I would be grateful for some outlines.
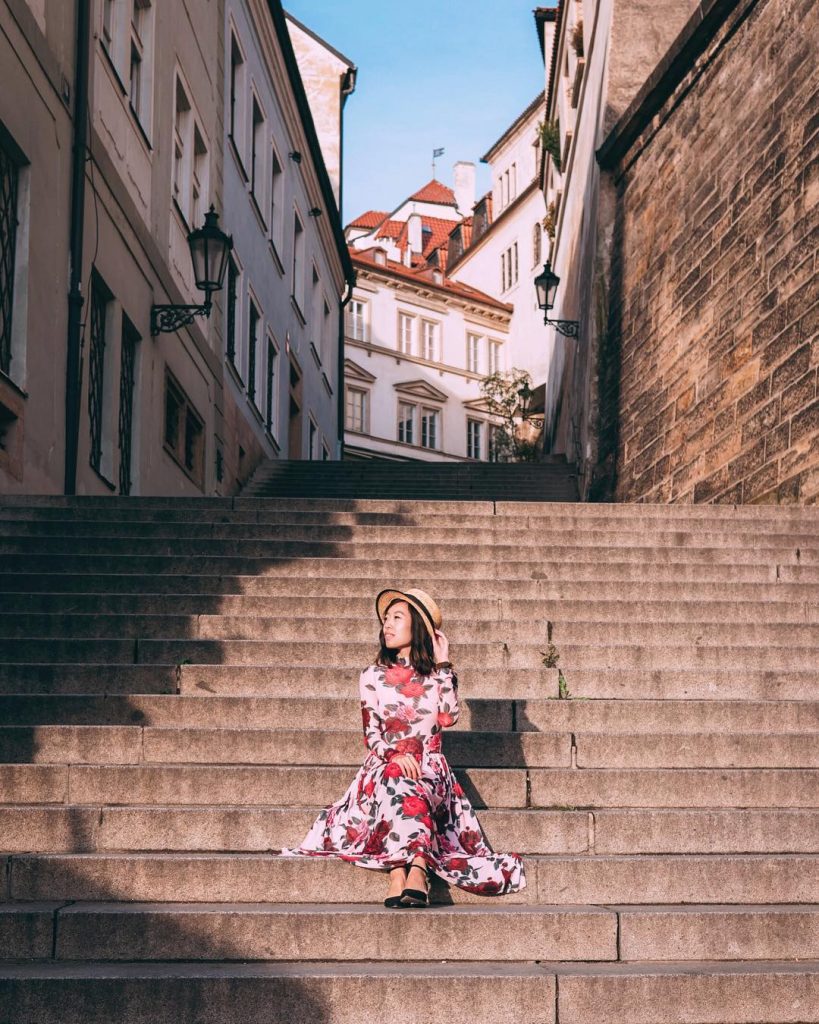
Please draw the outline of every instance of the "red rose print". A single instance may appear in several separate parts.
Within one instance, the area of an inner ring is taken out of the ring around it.
[[[456,796],[461,797],[464,795],[464,791],[461,785],[457,781],[452,786],[453,792]]]
[[[477,853],[477,849],[481,841],[481,837],[479,831],[466,829],[459,834],[459,840],[463,849],[469,854],[473,855]]]
[[[387,668],[384,675],[384,681],[387,685],[394,686],[409,682],[413,675],[413,670],[411,666],[394,665]]]
[[[386,733],[399,733],[408,731],[410,728],[410,724],[397,717],[390,717],[385,720],[384,727]]]
[[[417,819],[421,824],[425,825],[428,829],[433,830],[433,821],[431,817],[426,814],[421,814]]]
[[[368,729],[370,718],[370,713],[368,707],[362,702],[361,710],[364,730],[366,731]]]
[[[453,871],[463,873],[467,871],[468,867],[468,861],[464,858],[456,858],[458,857],[449,859],[447,866]]]
[[[402,813],[406,816],[413,816],[424,814],[429,810],[428,802],[420,797],[409,795],[411,796],[404,797],[401,805]]]
[[[423,743],[418,737],[410,736],[397,741],[395,745],[396,750],[400,753],[412,753],[420,756],[423,751]]]
[[[437,719],[439,724],[443,727],[450,726],[454,724],[454,720],[453,716],[449,713],[445,712],[438,712]]]
[[[403,771],[400,765],[391,761],[387,763],[384,769],[384,777],[389,778],[395,778],[403,776]]]
[[[440,732],[430,737],[426,748],[431,752],[441,752],[441,739]]]
[[[409,681],[398,685],[397,690],[404,696],[412,698],[421,697],[425,692],[425,687],[417,680],[411,680]]]
[[[371,855],[380,854],[383,850],[385,836],[390,830],[390,825],[385,821],[379,821],[363,848],[363,853]]]
[[[375,788],[375,781],[371,778],[365,785],[363,788],[363,792],[365,793],[368,798],[372,796],[374,792]]]
[[[489,895],[498,893],[502,887],[500,883],[495,881],[490,880],[474,885],[470,890],[476,893],[483,895]]]

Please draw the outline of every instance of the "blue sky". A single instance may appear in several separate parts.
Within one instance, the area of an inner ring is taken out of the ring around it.
[[[345,108],[344,223],[368,209],[390,210],[432,178],[432,148],[445,147],[445,155],[438,160],[436,178],[452,186],[452,166],[458,159],[476,162],[479,196],[489,188],[488,168],[479,159],[545,85],[543,64],[534,24],[532,0],[413,0],[407,4],[389,0],[288,0],[286,9],[358,65],[358,85]]]

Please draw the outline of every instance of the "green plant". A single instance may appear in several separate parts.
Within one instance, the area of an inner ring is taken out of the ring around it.
[[[555,236],[556,224],[556,209],[555,202],[553,201],[548,204],[547,213],[543,220],[543,227],[552,242]]]
[[[540,135],[541,143],[545,151],[551,155],[556,168],[559,172],[561,170],[560,149],[560,132],[559,119],[552,121],[547,120],[539,123],[538,128]]]
[[[571,34],[571,44],[578,58],[582,58],[584,54],[583,22],[581,18],[574,27]]]
[[[543,665],[546,667],[556,667],[560,655],[555,645],[550,640],[547,651],[540,651],[540,653],[543,657]]]
[[[561,670],[559,668],[558,681],[558,695],[559,699],[570,699],[571,695],[569,692],[567,682]]]

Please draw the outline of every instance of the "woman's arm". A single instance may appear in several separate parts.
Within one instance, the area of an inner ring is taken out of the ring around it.
[[[442,727],[454,725],[458,720],[460,712],[458,693],[458,680],[457,673],[451,668],[443,668],[435,671],[434,676],[439,682],[439,697],[438,720]]]
[[[372,666],[369,666],[360,673],[359,686],[365,746],[373,753],[383,761],[390,761],[397,751],[389,746],[382,737],[382,730],[383,720],[376,707],[376,688],[373,678]]]

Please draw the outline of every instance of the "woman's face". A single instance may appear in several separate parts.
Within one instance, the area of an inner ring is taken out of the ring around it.
[[[386,612],[383,624],[383,630],[386,646],[395,649],[406,647],[411,644],[412,630],[410,611],[406,601],[400,601],[393,604]]]

